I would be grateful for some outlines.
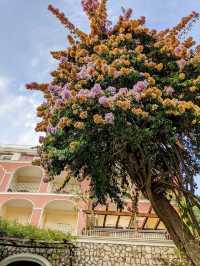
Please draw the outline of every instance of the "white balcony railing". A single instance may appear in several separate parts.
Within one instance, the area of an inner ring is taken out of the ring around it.
[[[117,239],[130,239],[151,240],[169,240],[169,236],[167,232],[163,230],[164,231],[155,231],[151,230],[147,231],[138,230],[114,229],[96,228],[97,229],[88,230],[84,230],[82,233],[83,236],[92,237],[101,237],[105,238],[105,237]]]
[[[16,183],[11,184],[10,188],[9,186],[9,191],[14,192],[37,192],[39,187],[39,184],[37,183],[23,183],[20,182]]]
[[[48,228],[52,230],[60,231],[67,234],[68,233],[74,234],[74,231],[70,224],[58,223],[55,224],[48,227]]]

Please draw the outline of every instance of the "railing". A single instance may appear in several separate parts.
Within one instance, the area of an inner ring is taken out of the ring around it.
[[[13,192],[37,192],[39,187],[39,183],[24,183],[18,182],[20,183],[15,183],[11,184],[11,185],[8,191]]]
[[[50,191],[52,193],[60,193],[75,194],[79,193],[80,189],[79,189],[78,185],[67,184],[65,187],[60,190],[60,187],[63,185],[59,184],[53,183],[55,184],[52,184]]]
[[[95,228],[97,229],[88,230],[84,230],[82,233],[83,236],[92,237],[104,237],[119,239],[132,239],[151,240],[169,240],[169,234],[164,230],[160,231],[146,230],[138,230],[118,229],[113,229],[99,228]]]
[[[53,225],[52,225],[48,227],[49,229],[53,230],[60,231],[67,234],[68,233],[69,233],[73,234],[73,230],[74,231],[71,226],[70,224],[58,223]]]

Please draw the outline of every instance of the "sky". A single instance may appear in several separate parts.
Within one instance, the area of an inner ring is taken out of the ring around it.
[[[0,130],[0,144],[36,145],[38,141],[38,135],[34,131],[35,126],[37,121],[35,108],[43,101],[39,92],[30,92],[25,89],[25,84],[33,81],[40,82],[46,82],[52,80],[48,73],[56,68],[56,62],[51,57],[49,52],[53,50],[59,50],[67,47],[67,31],[47,9],[50,3],[61,9],[71,20],[71,21],[82,29],[88,31],[88,23],[87,18],[81,9],[81,0],[0,0],[0,119],[1,123]],[[158,0],[109,0],[109,13],[111,21],[116,21],[117,17],[121,12],[121,6],[133,8],[135,18],[143,15],[147,17],[147,24],[150,28],[163,29],[175,25],[181,18],[194,10],[200,12],[200,0],[170,0],[166,1]],[[199,21],[194,27],[191,33],[199,43],[200,41],[200,34],[199,25]]]

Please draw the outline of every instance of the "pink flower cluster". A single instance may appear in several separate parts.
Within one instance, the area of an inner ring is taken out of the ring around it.
[[[57,132],[57,128],[50,125],[47,127],[47,133],[55,134]]]
[[[103,96],[102,95],[99,99],[99,104],[105,107],[107,107],[109,104],[109,97]]]
[[[133,10],[131,8],[127,9],[127,10],[123,8],[122,10],[123,12],[123,17],[122,15],[123,20],[129,20],[133,12]]]
[[[105,122],[108,124],[114,124],[114,116],[112,112],[108,113],[106,113],[105,116]]]
[[[99,1],[97,0],[82,0],[81,2],[83,9],[87,14],[94,10],[98,8],[99,4]]]
[[[180,44],[175,48],[174,53],[175,51],[175,55],[179,56],[179,55],[185,47],[183,44]]]
[[[169,86],[165,86],[164,89],[164,90],[168,95],[172,95],[174,91],[173,87]]]
[[[141,94],[143,90],[147,88],[149,84],[147,80],[142,80],[144,81],[139,81],[134,85],[132,90],[131,91],[132,94],[136,101],[139,102],[141,99]]]
[[[80,80],[89,80],[91,78],[91,74],[92,72],[95,68],[95,64],[91,62],[87,62],[89,63],[85,66],[85,64],[81,69],[79,73],[77,75],[77,79]]]
[[[101,87],[100,84],[95,84],[92,89],[91,88],[90,95],[89,96],[93,98],[94,98],[101,95],[102,93],[103,92]]]
[[[52,94],[56,96],[60,94],[62,90],[62,87],[60,87],[56,85],[52,85],[50,84],[48,88],[48,91]]]
[[[65,100],[66,99],[70,99],[72,96],[72,94],[70,90],[67,85],[65,85],[62,90],[61,94],[63,99]]]
[[[186,65],[187,63],[185,59],[181,59],[177,61],[177,65],[179,66],[180,71],[182,71]]]

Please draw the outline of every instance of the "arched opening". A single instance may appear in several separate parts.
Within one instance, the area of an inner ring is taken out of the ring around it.
[[[51,265],[47,259],[41,256],[36,254],[26,253],[20,253],[22,254],[12,255],[4,259],[0,262],[0,266],[51,266]]]
[[[23,260],[25,261],[21,261],[13,262],[7,265],[10,266],[28,266],[26,265],[31,266],[40,266],[42,265],[34,262],[28,261]]]
[[[74,235],[78,234],[77,233],[77,226],[78,212],[76,207],[72,202],[64,200],[56,200],[48,203],[45,207],[43,211],[43,213],[41,223],[42,228],[54,230],[61,231],[65,233],[70,233]]]
[[[24,166],[26,167],[21,167],[16,170],[12,178],[8,191],[13,192],[36,192],[39,190],[39,186],[42,178],[43,173],[41,168],[36,166]]]
[[[29,224],[30,222],[31,217],[33,209],[33,204],[29,201],[25,199],[11,199],[4,203],[1,209],[0,214],[2,218],[7,220],[10,221],[14,221],[21,224]]]

